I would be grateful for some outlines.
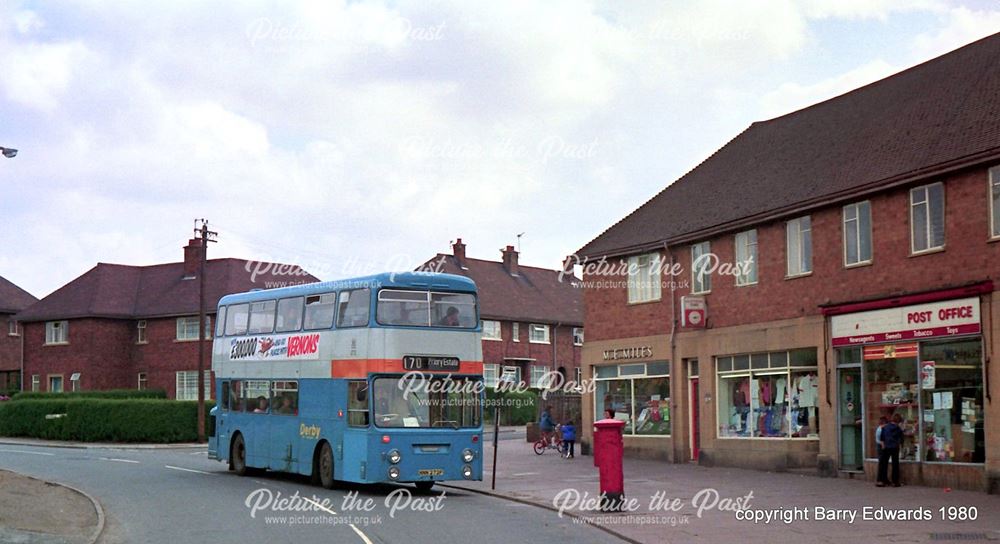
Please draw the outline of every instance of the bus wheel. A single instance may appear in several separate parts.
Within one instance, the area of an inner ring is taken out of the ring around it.
[[[421,492],[424,493],[430,492],[434,484],[434,481],[420,481],[415,483],[416,489]]]
[[[319,453],[316,470],[319,476],[319,482],[322,487],[326,489],[332,489],[334,486],[334,465],[331,446],[328,442],[324,442]]]
[[[232,443],[230,455],[230,460],[233,471],[239,476],[243,476],[247,474],[246,455],[246,450],[244,440],[241,434],[237,434]]]

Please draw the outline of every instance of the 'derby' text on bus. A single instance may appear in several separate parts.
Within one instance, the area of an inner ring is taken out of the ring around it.
[[[217,403],[211,412],[216,421],[209,442],[209,457],[229,463],[230,468],[241,475],[254,468],[311,475],[313,482],[329,488],[337,481],[364,483],[411,482],[426,490],[436,481],[482,479],[482,355],[475,283],[461,276],[425,273],[398,273],[229,295],[220,300],[212,357]]]

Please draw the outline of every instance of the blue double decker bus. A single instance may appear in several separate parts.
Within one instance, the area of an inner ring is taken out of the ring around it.
[[[310,475],[313,482],[330,489],[336,481],[364,483],[409,482],[426,491],[437,481],[482,479],[482,406],[483,400],[481,334],[475,284],[467,278],[454,275],[414,272],[388,274],[229,295],[220,299],[212,357],[217,403],[211,412],[215,420],[214,433],[209,440],[209,457],[228,463],[231,470],[242,475],[252,468]]]

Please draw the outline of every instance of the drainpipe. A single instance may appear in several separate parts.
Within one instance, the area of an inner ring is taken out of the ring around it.
[[[22,327],[20,342],[20,366],[21,370],[19,379],[20,381],[20,392],[25,390],[24,382],[25,384],[25,375],[24,352],[24,345],[26,333],[26,329]]]

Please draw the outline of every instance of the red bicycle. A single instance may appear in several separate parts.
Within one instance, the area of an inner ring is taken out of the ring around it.
[[[538,455],[542,455],[547,449],[554,449],[559,452],[562,452],[563,444],[559,427],[557,425],[555,430],[547,433],[543,432],[540,438],[533,445],[534,452]]]

